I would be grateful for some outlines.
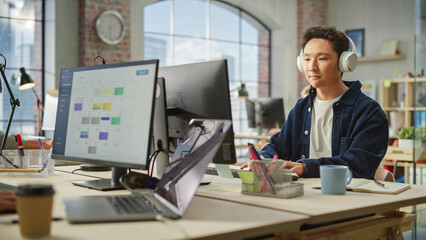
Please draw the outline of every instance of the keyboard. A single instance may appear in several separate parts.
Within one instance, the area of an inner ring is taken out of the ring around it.
[[[0,183],[0,190],[10,191],[15,192],[17,188],[16,186],[9,185],[4,183]]]
[[[205,174],[214,175],[218,175],[217,169],[214,167],[209,167],[211,166],[207,167]],[[233,168],[230,169],[234,178],[239,178],[239,176],[237,172],[240,171],[247,171],[249,170],[244,170]]]
[[[210,167],[207,167],[205,174],[214,175],[218,175],[217,169],[214,167],[208,166]],[[250,171],[248,170],[234,168],[230,168],[231,171],[234,178],[239,178],[238,171]],[[292,178],[293,181],[295,181],[299,178],[297,174],[293,173]]]
[[[155,205],[156,204],[151,203],[145,196],[141,195],[125,195],[123,196],[110,196],[109,195],[108,200],[118,214],[128,214],[151,213],[158,213],[160,212]]]

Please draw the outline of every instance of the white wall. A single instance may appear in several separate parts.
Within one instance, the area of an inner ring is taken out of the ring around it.
[[[359,63],[356,70],[351,73],[345,73],[342,79],[349,80],[372,80],[389,79],[393,77],[392,70],[400,70],[403,75],[408,72],[414,72],[414,0],[359,0],[355,1],[351,0],[328,0],[328,4],[327,19],[328,25],[334,25],[337,29],[342,31],[363,28],[365,29],[365,50],[364,54],[368,57],[379,55],[380,44],[383,40],[395,38],[399,40],[399,51],[408,57],[405,60]],[[377,82],[377,88],[379,87]]]

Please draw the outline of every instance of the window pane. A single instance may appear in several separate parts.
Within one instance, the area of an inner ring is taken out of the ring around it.
[[[240,80],[240,65],[239,48],[239,44],[234,43],[230,43],[218,41],[210,41],[210,58],[211,60],[216,59],[227,59],[228,67],[228,73],[230,82],[239,82]]]
[[[206,2],[197,0],[180,0],[178,1],[174,1],[174,34],[188,36],[206,38]]]
[[[172,65],[172,62],[170,48],[170,36],[166,36],[154,34],[150,34],[146,33],[144,35],[144,59],[148,60],[149,59],[158,59],[161,61],[159,62],[160,66],[165,66]]]
[[[0,30],[2,34],[0,34],[0,52],[6,57],[7,61],[7,67],[16,68],[24,67],[29,68],[33,68],[35,61],[38,61],[38,66],[41,66],[41,54],[39,55],[34,54],[36,48],[39,52],[41,48],[41,40],[36,42],[34,40],[36,32],[41,34],[41,23],[28,20],[29,21],[16,20],[0,19]]]
[[[256,20],[247,14],[243,12],[242,15],[242,42],[245,43],[258,45],[259,44],[266,45],[264,44],[269,45],[269,31],[264,27]]]
[[[144,31],[152,33],[153,32],[157,33],[170,34],[170,11],[171,1],[160,1],[160,2],[149,5],[144,8]]]
[[[34,19],[41,20],[41,14],[35,14],[35,9],[39,10],[40,9],[42,4],[41,5],[42,0],[15,0],[13,1],[1,1],[0,4],[0,16],[5,17],[17,18],[26,19]]]
[[[239,19],[238,10],[227,5],[222,3],[216,2],[212,2],[210,6],[210,39],[217,39],[230,41],[239,42]]]
[[[10,130],[10,134],[35,135],[36,130],[34,106],[35,106],[34,94],[32,90],[27,90],[21,91],[17,88],[19,87],[20,71],[17,69],[11,70],[8,68],[6,68],[5,74],[10,87],[15,99],[19,99],[20,103],[20,107],[16,107],[15,110]],[[2,105],[1,103],[2,112],[1,110],[2,127],[0,130],[4,132],[6,128],[9,117],[11,112],[10,95],[2,79],[3,92],[1,95]],[[34,71],[26,71],[30,76],[34,76]]]
[[[206,40],[190,38],[180,37],[174,37],[174,64],[183,64],[201,61],[207,61],[206,46]]]
[[[248,45],[246,45],[242,44],[242,68],[241,72],[243,81],[254,81],[258,79],[258,50],[258,46]]]

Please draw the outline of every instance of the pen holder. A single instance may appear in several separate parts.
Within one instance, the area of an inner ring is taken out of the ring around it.
[[[253,191],[248,191],[247,185],[251,183],[245,181],[243,182],[242,193],[245,194],[283,198],[288,198],[303,195],[303,183],[297,183],[292,181],[292,171],[288,169],[283,169],[284,160],[276,160],[276,161],[265,159],[267,160],[257,160],[253,161],[252,169],[253,169]]]
[[[0,158],[0,175],[8,175],[40,176],[45,176],[54,175],[54,161],[51,157],[51,150],[44,150],[45,154],[45,158],[43,155],[41,150],[37,149],[33,149],[29,150],[25,150],[25,156],[19,156],[18,150],[3,150],[3,155],[12,162],[19,167],[14,173],[15,167],[2,158]],[[45,169],[42,171],[36,171],[37,169],[41,170],[46,160],[47,157],[47,161]],[[13,169],[10,171],[5,169]]]

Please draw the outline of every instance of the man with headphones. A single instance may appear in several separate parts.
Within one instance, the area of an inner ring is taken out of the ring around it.
[[[378,103],[361,92],[362,84],[358,81],[342,81],[343,72],[349,72],[355,69],[357,62],[356,49],[351,39],[333,27],[313,27],[306,30],[303,37],[302,50],[297,59],[297,67],[305,76],[310,85],[309,95],[299,100],[289,114],[288,118],[280,131],[271,137],[270,142],[258,153],[265,158],[273,158],[276,154],[281,159],[287,160],[283,166],[304,177],[319,177],[319,165],[345,165],[349,167],[354,177],[372,179],[378,166],[386,152],[388,143],[388,123],[387,118]],[[352,47],[352,51],[348,53],[349,43]]]

